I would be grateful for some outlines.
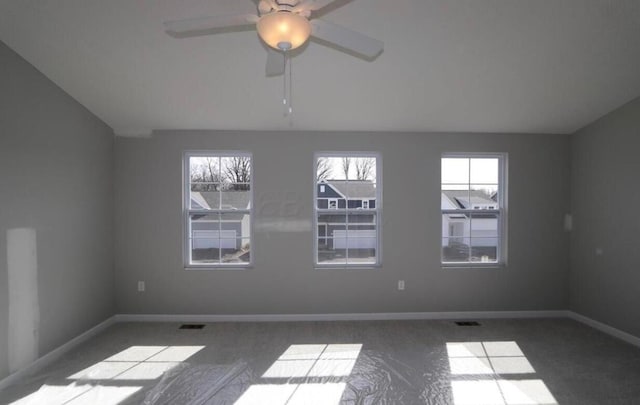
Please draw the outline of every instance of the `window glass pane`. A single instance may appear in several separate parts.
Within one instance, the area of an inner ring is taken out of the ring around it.
[[[347,156],[339,157],[319,156],[316,161],[316,179],[318,182],[332,180],[340,180],[365,181],[376,182],[376,169],[377,162],[376,157],[370,156]]]
[[[447,238],[452,242],[457,242],[462,243],[464,238],[469,238],[471,233],[468,215],[455,213],[453,214],[442,214],[442,237]]]
[[[221,173],[224,183],[250,183],[251,179],[251,158],[248,156],[232,156],[230,157],[221,157]]]
[[[316,237],[318,238],[318,250],[325,250],[329,248],[329,239],[327,233],[327,225],[318,225]]]
[[[376,256],[375,237],[372,244],[369,244],[366,240],[354,239],[349,239],[349,248],[347,252],[348,257],[347,258],[348,263],[356,265],[361,264],[372,264],[376,263]]]
[[[353,170],[351,170],[349,176],[349,180],[353,180],[358,181],[375,183],[376,179],[376,157],[356,157],[352,159]]]
[[[337,179],[339,174],[339,170],[338,161],[336,158],[322,157],[318,157],[316,161],[316,181],[321,182],[325,180],[333,179]],[[321,187],[320,192],[325,192],[324,187]]]
[[[498,184],[499,159],[495,158],[470,158],[470,183],[477,183]]]
[[[447,238],[442,238],[442,254],[443,262],[468,262],[470,259],[470,238],[461,238],[463,239],[455,238],[451,239]]]
[[[330,232],[331,238],[323,238],[319,237],[319,242],[323,242],[327,247],[333,251],[333,258],[341,262],[346,255],[348,264],[363,264],[376,262],[377,236],[377,228],[375,222],[375,214],[363,214],[353,215],[349,214],[347,217],[348,223],[344,226],[329,228]]]
[[[376,244],[377,233],[375,224],[358,224],[348,223],[348,230],[338,230],[334,231],[333,235],[336,245],[345,248],[349,248],[353,247],[364,248],[365,246],[373,248]],[[354,240],[358,238],[358,241]]]
[[[318,198],[316,204],[317,202],[317,208],[320,209],[328,209],[329,205],[329,200],[325,198]]]
[[[219,193],[221,197],[221,204],[220,208],[223,210],[245,210],[250,209],[251,192],[250,191],[250,184],[246,184],[228,183],[223,190]]]
[[[318,227],[324,227],[326,230],[326,236],[333,237],[333,231],[337,229],[340,230],[346,230],[346,214],[319,214],[318,217]]]
[[[377,195],[377,187],[376,183],[369,180],[350,180],[341,184],[335,184],[342,194],[348,198],[349,203],[347,208],[353,209],[362,208],[363,200],[368,202],[373,201],[375,202]],[[375,204],[371,205],[375,207]]]
[[[317,158],[316,165],[316,175],[317,181],[334,179],[332,180],[346,180],[348,175],[352,169],[352,162],[350,158],[344,157],[321,157],[323,156]]]
[[[369,225],[376,225],[376,212],[363,212],[360,210],[356,211],[349,211],[347,215],[347,220],[350,225],[356,224]]]
[[[219,158],[215,157],[191,157],[189,161],[190,171],[190,193],[188,206],[192,209],[217,209],[219,206],[219,194],[216,193],[220,188],[220,175]]]
[[[220,192],[218,191],[219,187],[219,183],[209,183],[203,184],[191,184],[190,205],[190,209],[203,210],[216,210],[220,208]]]
[[[215,263],[219,262],[220,253],[219,251],[220,243],[220,229],[219,214],[211,214],[207,215],[190,215],[190,227],[191,233],[190,238],[191,254],[192,262],[200,264],[209,263]]]
[[[470,226],[471,234],[470,232],[470,237],[475,239],[482,238],[498,238],[498,225],[499,223],[498,218],[498,214],[479,214],[474,213],[471,217]]]
[[[319,238],[318,243],[317,252],[318,264],[346,264],[346,250],[343,248],[336,248],[333,238]]]
[[[220,164],[220,159],[217,157],[189,157],[190,175],[190,181],[192,184],[205,183],[218,183],[221,181]]]
[[[444,184],[469,184],[469,158],[443,158],[441,165],[441,182]]]
[[[499,219],[497,214],[476,214],[474,213],[471,218],[471,261],[478,262],[496,262],[497,258],[499,229]]]
[[[218,264],[219,262],[220,252],[217,246],[217,239],[205,239],[200,238],[191,240],[191,264]]]
[[[498,186],[485,184],[486,185],[471,185],[469,195],[467,209],[482,210],[494,210],[499,209],[498,196]]]
[[[469,189],[469,185],[443,185],[441,195],[441,208],[444,210],[449,210],[466,209],[469,205],[470,196]]]
[[[191,238],[201,237],[197,235],[203,235],[196,232],[201,231],[218,231],[219,229],[220,214],[214,213],[209,214],[190,214],[190,228],[192,233]]]
[[[485,237],[483,238],[471,238],[471,261],[476,262],[497,262],[497,256],[498,238],[491,238]]]
[[[220,226],[221,232],[220,237],[225,239],[248,238],[250,237],[250,215],[247,213],[224,213],[220,215],[221,221]]]
[[[244,263],[246,264],[250,262],[250,239],[246,238],[240,238],[236,239],[221,239],[221,263]]]

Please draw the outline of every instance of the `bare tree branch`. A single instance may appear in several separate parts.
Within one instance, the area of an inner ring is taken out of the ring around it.
[[[357,180],[370,180],[372,176],[373,172],[375,168],[375,158],[357,158],[354,163],[356,171],[356,176]]]
[[[342,160],[342,167],[345,178],[346,179],[350,178],[349,177],[349,173],[351,162],[351,158],[349,157],[343,157]]]
[[[228,182],[234,184],[229,186],[232,189],[241,191],[249,190],[249,184],[251,180],[251,166],[250,158],[245,156],[233,156],[235,157],[224,158],[223,163],[224,163],[223,172],[225,178]],[[239,183],[248,183],[246,184],[237,184]]]
[[[215,191],[219,188],[219,184],[221,181],[221,176],[219,168],[219,158],[207,157],[197,158],[196,162],[191,164],[190,173],[190,177],[192,184],[192,191]]]
[[[329,179],[332,173],[332,168],[328,159],[326,158],[318,158],[316,164],[316,172],[317,182]]]

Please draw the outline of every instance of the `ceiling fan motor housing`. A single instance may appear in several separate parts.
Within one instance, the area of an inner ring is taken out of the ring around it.
[[[261,0],[258,5],[260,15],[264,15],[269,13],[273,11],[293,11],[294,7],[295,7],[302,2],[299,0]]]
[[[277,11],[262,16],[257,23],[256,27],[259,35],[265,43],[275,49],[286,51],[294,49],[304,44],[311,34],[311,26],[308,19],[296,13],[285,11]]]

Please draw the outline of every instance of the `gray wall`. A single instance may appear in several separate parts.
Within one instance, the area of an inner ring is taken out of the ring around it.
[[[640,99],[637,99],[572,135],[572,209],[574,217],[574,228],[571,239],[571,309],[584,315],[640,337],[640,270],[640,216],[637,210],[640,205],[640,190],[638,179],[640,172],[640,160],[637,155],[640,150]]]
[[[150,139],[116,138],[116,300],[119,313],[213,314],[395,312],[406,311],[540,310],[567,309],[569,294],[569,234],[563,231],[563,215],[569,211],[569,137],[560,135],[422,134],[389,133],[221,132],[168,131],[155,133]],[[251,151],[254,159],[255,240],[251,243],[256,265],[250,270],[187,271],[182,268],[182,151],[199,149]],[[381,152],[383,161],[383,268],[368,270],[314,270],[312,262],[313,233],[312,229],[313,151],[364,150]],[[441,269],[440,264],[440,155],[444,152],[507,152],[509,156],[509,266],[501,269]],[[145,280],[147,292],[137,293],[137,280]],[[398,279],[406,279],[406,291],[397,291]],[[274,198],[280,202],[281,210],[266,202]]]
[[[38,296],[40,305],[39,348],[41,356],[102,321],[114,313],[113,238],[113,131],[1,42],[0,43],[0,378],[7,375],[8,325],[7,230],[26,227],[37,231],[38,281]]]

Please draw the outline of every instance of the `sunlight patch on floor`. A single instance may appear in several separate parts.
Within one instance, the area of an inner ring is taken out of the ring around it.
[[[489,342],[450,342],[446,344],[451,376],[451,388],[455,405],[557,405],[555,399],[542,380],[529,378],[519,379],[518,377],[535,374],[535,370],[516,342],[512,341],[493,341]]]
[[[104,405],[116,405],[123,401],[143,388],[144,381],[152,381],[160,378],[166,372],[179,365],[204,348],[206,346],[132,346],[120,352],[69,376],[67,385],[55,385],[45,384],[37,391],[11,404],[15,405],[45,404],[50,405],[77,405],[81,404]]]
[[[362,348],[362,344],[308,344],[306,345],[291,345],[267,370],[262,376],[263,383],[254,384],[236,401],[235,405],[263,404],[282,405],[330,405],[339,404],[346,385],[346,379],[351,373]],[[272,382],[279,379],[285,379],[287,383],[277,384]],[[291,379],[301,379],[300,383],[291,383]],[[323,379],[328,382],[316,382]]]

